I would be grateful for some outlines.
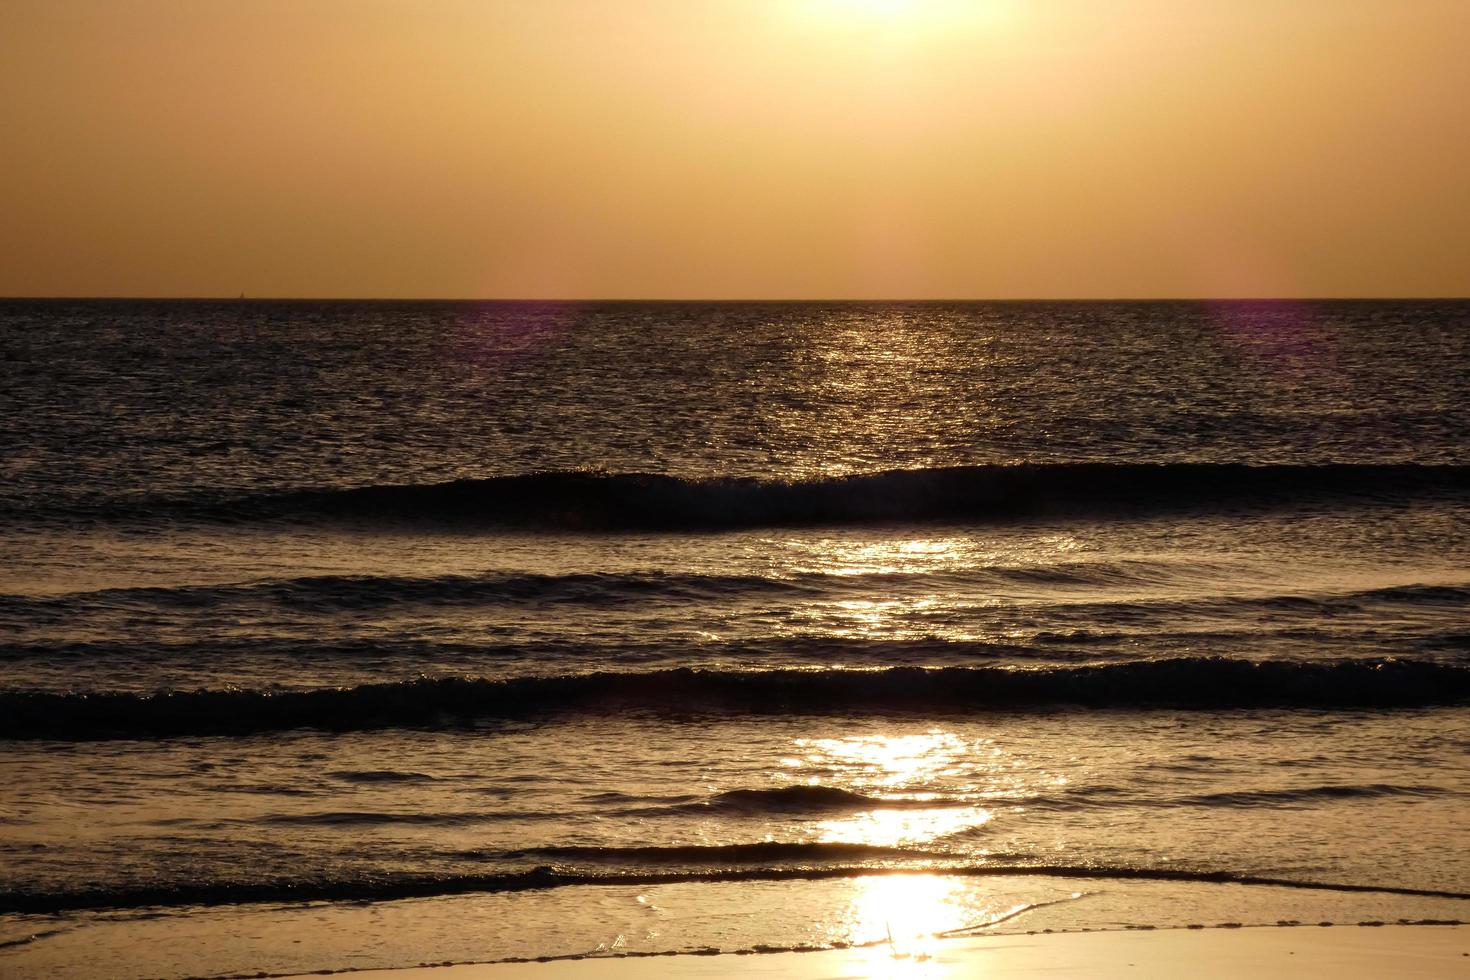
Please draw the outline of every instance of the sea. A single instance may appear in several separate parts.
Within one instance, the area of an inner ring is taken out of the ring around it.
[[[1087,929],[1466,921],[1470,905],[1470,301],[972,302],[486,302],[5,300],[0,305],[0,967],[7,977],[213,977],[545,958],[871,946],[897,954],[959,935]]]

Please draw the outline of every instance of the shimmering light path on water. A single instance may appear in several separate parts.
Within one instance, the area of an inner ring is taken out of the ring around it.
[[[0,302],[0,442],[0,536],[0,749],[9,785],[0,809],[0,945],[0,971],[34,977],[74,961],[80,976],[274,972],[526,956],[887,941],[919,947],[936,931],[1328,919],[1470,918],[1462,813],[1470,793],[1470,570],[1470,305],[1463,303],[1179,304],[524,304]],[[163,933],[211,952],[207,964],[136,957]]]

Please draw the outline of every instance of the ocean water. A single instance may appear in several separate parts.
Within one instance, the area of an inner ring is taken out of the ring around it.
[[[935,932],[1470,917],[1470,302],[798,304],[3,301],[0,319],[0,970],[11,976],[201,976],[548,956],[918,941]]]

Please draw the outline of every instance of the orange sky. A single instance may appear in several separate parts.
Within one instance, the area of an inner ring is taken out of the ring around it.
[[[1470,2],[1458,0],[284,0],[4,0],[0,20],[0,295],[482,297],[1045,297],[1470,295]]]

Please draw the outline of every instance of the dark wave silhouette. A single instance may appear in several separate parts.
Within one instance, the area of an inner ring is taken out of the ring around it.
[[[1029,669],[996,666],[851,670],[724,671],[683,668],[646,672],[607,672],[495,680],[452,677],[301,691],[214,690],[131,693],[66,693],[14,690],[0,692],[0,737],[63,739],[269,732],[302,727],[337,730],[468,725],[480,721],[550,717],[564,714],[646,712],[686,715],[714,712],[754,714],[833,714],[918,711],[932,714],[1070,706],[1099,709],[1364,708],[1388,709],[1470,702],[1470,665],[1385,659],[1314,661],[1253,661],[1219,658],[1184,658]]]
[[[493,823],[552,818],[561,815],[559,811],[528,811],[503,809],[463,812],[419,812],[338,811],[274,814],[234,821],[218,821],[210,826],[220,826],[226,823],[262,823],[278,825],[349,827],[404,825],[447,826],[470,826],[481,823]]]
[[[734,818],[811,817],[881,810],[994,809],[1018,807],[1031,811],[1068,812],[1093,809],[1206,808],[1284,808],[1318,806],[1324,803],[1393,798],[1411,800],[1463,795],[1457,791],[1433,785],[1341,784],[1279,789],[1248,789],[1172,797],[1149,797],[1114,786],[1079,787],[1063,793],[1019,796],[955,797],[878,797],[830,786],[803,785],[766,789],[739,789],[702,798],[687,796],[657,800],[609,792],[581,801],[605,816],[657,818],[720,816]],[[680,860],[747,863],[802,858],[884,858],[921,853],[913,850],[850,844],[760,842],[756,844],[649,847],[581,846],[528,848],[509,852],[480,850],[458,852],[456,857],[573,859],[624,862],[636,859],[665,864]],[[161,826],[184,826],[214,830],[252,824],[325,827],[420,826],[464,826],[515,821],[563,820],[580,811],[571,809],[527,810],[498,806],[493,809],[450,811],[424,810],[340,810],[276,813],[237,818],[199,819],[168,818],[157,823]],[[955,853],[925,851],[924,857],[959,858]]]
[[[1222,792],[1183,797],[1170,801],[1175,805],[1186,805],[1220,807],[1279,807],[1296,805],[1307,806],[1318,804],[1324,800],[1356,800],[1389,798],[1422,799],[1457,794],[1451,790],[1431,785],[1410,786],[1378,783],[1370,784],[1326,785],[1285,789]]]
[[[1099,515],[1384,502],[1405,499],[1470,496],[1470,466],[1394,464],[1049,463],[908,469],[807,480],[768,480],[732,477],[688,478],[657,474],[561,471],[426,484],[376,485],[344,489],[307,489],[224,498],[98,500],[84,507],[98,516],[125,518],[184,518],[232,522],[275,520],[553,527],[580,530],[615,529],[706,529],[951,520],[1000,521],[1057,515]],[[44,504],[28,512],[46,513]]]
[[[408,667],[416,661],[472,659],[480,663],[525,662],[591,654],[628,665],[642,661],[715,658],[790,657],[841,662],[889,658],[1030,659],[1050,661],[1082,659],[1085,655],[1057,649],[1055,642],[1036,647],[976,640],[952,640],[941,637],[910,639],[814,636],[764,637],[747,640],[596,643],[577,639],[492,643],[454,642],[395,637],[316,640],[286,636],[263,635],[240,637],[204,637],[182,641],[73,641],[0,644],[0,661],[73,658],[94,661],[112,658],[148,660],[198,656],[227,657],[277,656],[299,662],[392,656]]]
[[[779,815],[806,816],[885,809],[936,809],[975,806],[973,801],[949,797],[920,798],[875,796],[831,786],[801,784],[783,787],[738,789],[721,792],[703,799],[681,799],[667,802],[662,805],[630,808],[619,812],[653,817],[686,814],[718,814],[723,816],[763,818]]]
[[[609,864],[712,866],[790,864],[807,865],[844,861],[938,859],[958,859],[954,854],[850,842],[794,842],[763,841],[718,845],[629,846],[624,847],[574,846],[552,846],[527,848],[506,852],[502,856],[508,859],[524,858]]]
[[[0,594],[0,614],[32,619],[142,608],[188,610],[243,606],[280,606],[316,612],[418,606],[428,607],[557,604],[610,606],[646,602],[697,602],[777,596],[812,597],[872,592],[925,594],[936,589],[955,591],[1021,584],[1103,587],[1171,582],[1198,573],[1221,575],[1224,570],[1214,566],[1138,561],[1113,561],[949,569],[932,572],[877,572],[863,575],[805,572],[781,576],[663,572],[583,573],[562,574],[496,573],[416,577],[389,575],[324,575],[255,582],[109,589],[33,596]],[[1372,604],[1461,604],[1470,602],[1470,587],[1454,584],[1408,584],[1348,591],[1264,596],[1148,600],[1141,605],[1195,605],[1297,609],[1335,609]],[[1110,603],[1092,603],[1105,610]]]
[[[1084,787],[1061,793],[1011,797],[991,797],[980,802],[987,807],[1019,806],[1034,811],[1067,812],[1098,809],[1199,808],[1267,808],[1282,809],[1316,807],[1324,803],[1393,798],[1407,800],[1426,799],[1461,795],[1458,791],[1435,785],[1402,785],[1375,783],[1371,784],[1335,784],[1275,789],[1246,789],[1187,795],[1154,797],[1111,786]]]
[[[437,781],[438,777],[423,773],[409,771],[387,770],[340,770],[326,773],[333,778],[351,783],[400,783]]]
[[[0,913],[47,914],[92,909],[235,905],[239,904],[326,901],[381,901],[478,893],[504,893],[574,886],[641,886],[694,882],[731,882],[840,879],[910,873],[920,868],[817,864],[803,866],[710,868],[683,870],[587,872],[544,865],[529,870],[476,874],[397,874],[336,878],[278,879],[91,888],[50,891],[20,889],[0,892]],[[929,861],[922,870],[966,877],[1040,876],[1078,880],[1170,881],[1188,883],[1227,884],[1357,893],[1374,893],[1470,900],[1470,892],[1257,876],[1229,871],[1034,864],[961,865],[943,866]]]
[[[581,604],[617,604],[645,599],[672,600],[706,600],[727,595],[816,592],[821,586],[820,577],[782,578],[751,575],[714,575],[638,572],[565,574],[501,573],[417,577],[389,575],[322,575],[271,581],[164,587],[120,588],[42,596],[0,595],[0,612],[34,613],[51,611],[74,612],[126,607],[189,609],[246,604],[268,604],[322,611],[415,605],[436,606],[512,604],[546,602]]]
[[[642,601],[706,601],[728,597],[779,596],[812,596],[878,589],[893,592],[1014,584],[1097,586],[1169,581],[1183,574],[1220,571],[1220,566],[1121,560],[1064,562],[1052,565],[1002,565],[931,572],[877,572],[865,574],[802,572],[779,576],[656,571],[553,574],[498,572],[413,577],[396,575],[323,575],[236,583],[118,588],[33,596],[0,594],[0,614],[66,614],[124,608],[206,609],[228,605],[267,604],[315,610],[365,609],[406,605],[440,606],[554,603],[563,604],[611,605]]]
[[[739,789],[722,792],[699,804],[707,809],[729,813],[760,815],[775,813],[806,813],[839,812],[880,808],[935,808],[962,804],[951,800],[929,800],[876,797],[836,787],[815,785],[796,785],[765,789]]]

